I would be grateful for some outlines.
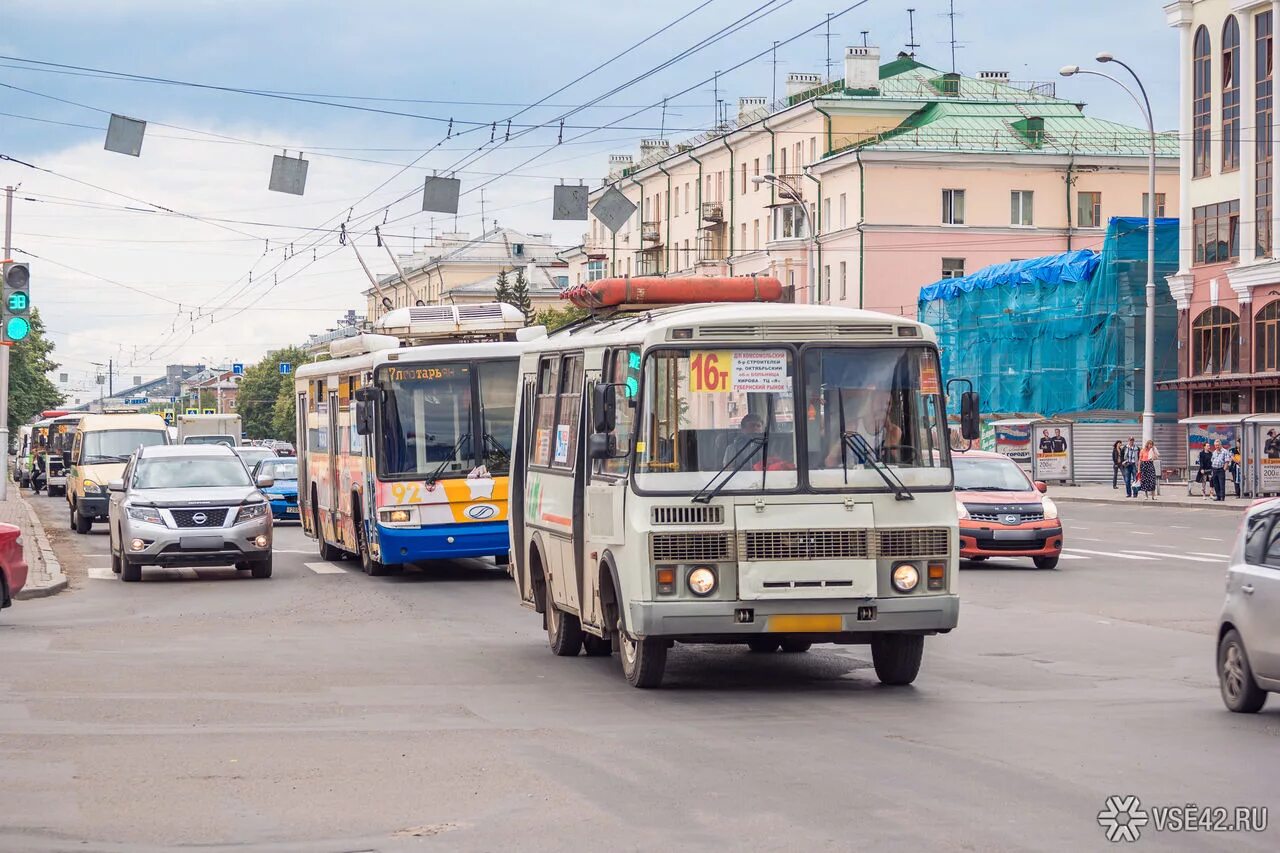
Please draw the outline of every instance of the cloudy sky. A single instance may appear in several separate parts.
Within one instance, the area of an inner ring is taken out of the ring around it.
[[[633,152],[643,136],[691,137],[713,121],[715,90],[708,79],[852,6],[853,0],[489,0],[485,3],[379,0],[359,4],[301,0],[5,0],[0,58],[0,152],[34,167],[0,161],[0,184],[18,185],[13,244],[33,263],[33,302],[41,309],[72,386],[93,394],[94,362],[117,361],[121,380],[156,375],[166,363],[252,361],[270,347],[301,341],[361,302],[366,282],[352,251],[339,245],[335,227],[350,216],[359,242],[376,271],[390,271],[390,261],[366,233],[385,219],[389,245],[401,253],[432,231],[454,230],[454,218],[422,213],[416,189],[431,170],[459,169],[464,191],[457,229],[478,233],[482,187],[487,220],[576,243],[585,227],[549,221],[551,187],[560,180],[599,183],[609,153]],[[1127,58],[1144,74],[1162,128],[1176,126],[1176,40],[1155,0],[1045,2],[956,0],[959,71],[1005,70],[1016,80],[1058,80],[1060,94],[1086,102],[1092,114],[1136,124],[1139,119],[1125,93],[1098,79],[1059,80],[1057,69],[1108,50]],[[868,39],[890,57],[909,41],[907,7],[914,7],[919,60],[945,70],[951,62],[947,0],[867,0],[832,21],[831,52],[838,77],[844,45]],[[825,71],[827,41],[823,27],[777,48],[778,74]],[[272,155],[287,149],[310,160],[306,194],[298,198],[266,190]],[[761,58],[720,76],[719,98],[773,94],[772,64]],[[112,111],[149,121],[141,158],[103,151],[104,129]],[[179,82],[151,83],[103,76],[100,69]],[[500,142],[512,117],[511,141],[490,146],[490,122],[500,122]],[[654,73],[653,69],[714,35],[718,40]],[[561,145],[560,117],[616,89],[616,93],[567,117]],[[249,95],[178,83],[291,94]],[[618,54],[670,26],[619,59]]]

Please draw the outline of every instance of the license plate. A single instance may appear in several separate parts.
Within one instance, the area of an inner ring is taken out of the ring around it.
[[[296,516],[299,512],[295,509],[291,508],[287,508],[283,510],[283,515],[288,516]]]
[[[209,550],[220,550],[223,544],[223,540],[221,536],[184,536],[180,538],[180,548],[185,551],[188,550],[200,551]]]
[[[766,631],[773,633],[832,633],[842,631],[842,617],[837,614],[812,614],[810,615],[772,615],[767,618]]]

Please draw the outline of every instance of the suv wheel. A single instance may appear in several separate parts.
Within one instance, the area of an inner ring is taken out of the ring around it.
[[[81,534],[88,534],[92,527],[93,521],[91,517],[87,517],[80,513],[77,508],[72,508],[73,518],[73,526],[76,533]]]
[[[121,564],[120,579],[125,582],[140,582],[142,579],[142,568],[141,564],[131,562],[128,557],[121,555]]]
[[[1230,711],[1240,713],[1255,713],[1263,707],[1267,694],[1255,682],[1242,639],[1236,629],[1231,629],[1223,637],[1218,647],[1217,664],[1221,694],[1225,705]]]
[[[252,577],[258,579],[264,579],[272,577],[272,558],[270,555],[264,560],[252,563],[250,566]]]

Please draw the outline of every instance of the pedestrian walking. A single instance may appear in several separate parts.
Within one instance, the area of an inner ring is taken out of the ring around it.
[[[1113,481],[1112,486],[1113,490],[1117,488],[1118,479],[1120,478],[1124,460],[1124,445],[1120,440],[1114,441],[1112,452],[1113,474]]]
[[[1215,501],[1225,501],[1225,486],[1226,468],[1230,458],[1230,454],[1222,445],[1221,440],[1215,440],[1211,459],[1212,481]]]
[[[1160,466],[1160,456],[1153,440],[1149,439],[1144,445],[1140,454],[1140,477],[1141,491],[1145,493],[1146,499],[1155,500]]]
[[[1126,498],[1136,497],[1138,493],[1137,482],[1139,458],[1139,449],[1131,435],[1123,449],[1124,459],[1122,471],[1126,490]]]
[[[1197,464],[1196,482],[1200,484],[1202,498],[1209,498],[1212,487],[1213,476],[1212,471],[1212,452],[1207,442],[1198,453]]]
[[[1241,498],[1241,482],[1242,476],[1241,455],[1238,443],[1231,451],[1231,460],[1229,464],[1229,472],[1233,480],[1234,486],[1235,497]]]

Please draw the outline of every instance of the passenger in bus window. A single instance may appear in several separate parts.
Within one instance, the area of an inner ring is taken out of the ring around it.
[[[735,460],[743,447],[763,432],[763,420],[756,414],[749,413],[744,415],[739,424],[740,432],[729,443],[724,452],[722,463],[726,465]]]
[[[836,467],[841,463],[843,438],[839,410],[840,405],[844,407],[843,432],[860,434],[884,461],[889,461],[885,456],[887,448],[896,448],[902,444],[903,431],[894,414],[890,392],[881,388],[846,388],[834,393],[831,402],[828,428],[828,450],[825,462],[825,467]]]

